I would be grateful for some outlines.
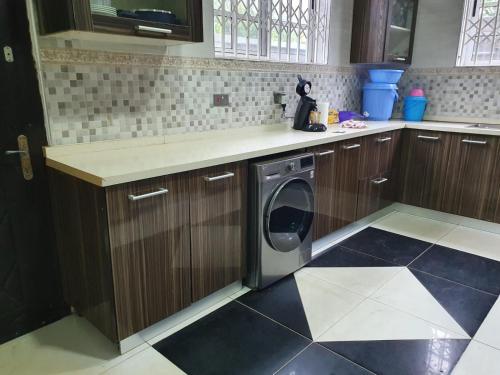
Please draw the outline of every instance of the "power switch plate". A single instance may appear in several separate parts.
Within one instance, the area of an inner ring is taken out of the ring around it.
[[[215,94],[213,97],[214,108],[215,107],[228,107],[229,105],[229,95],[227,94]]]
[[[14,58],[12,48],[9,46],[5,46],[3,47],[4,57],[6,62],[10,63],[14,62]]]

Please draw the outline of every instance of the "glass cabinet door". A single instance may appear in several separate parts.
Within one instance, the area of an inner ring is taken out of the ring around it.
[[[414,22],[417,9],[417,0],[391,0],[390,4],[386,42],[385,55],[385,61],[388,62],[407,64],[411,63],[411,52],[413,35],[415,28]]]
[[[90,0],[91,11],[93,15],[132,19],[140,21],[146,21],[164,24],[179,25],[186,25],[188,21],[188,10],[187,1],[171,0]]]

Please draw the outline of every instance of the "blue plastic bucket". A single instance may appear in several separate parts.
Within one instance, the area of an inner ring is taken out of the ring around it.
[[[426,97],[419,97],[409,96],[404,98],[404,103],[403,112],[404,120],[409,121],[422,121],[424,116],[428,101]]]
[[[373,69],[369,71],[369,75],[372,83],[382,83],[397,84],[401,78],[405,70],[399,70],[379,69]]]
[[[369,113],[368,120],[381,121],[385,121],[391,119],[394,104],[399,98],[397,91],[397,85],[393,84],[375,83],[368,83],[364,85],[363,104],[363,112]]]

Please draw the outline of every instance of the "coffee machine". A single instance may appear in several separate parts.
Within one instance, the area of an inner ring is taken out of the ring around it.
[[[317,105],[315,100],[308,96],[311,90],[312,85],[311,82],[303,79],[302,76],[298,75],[298,83],[296,87],[296,92],[301,98],[298,104],[295,115],[294,120],[294,124],[293,128],[297,130],[305,131],[310,132],[323,132],[327,129],[325,125],[316,123],[311,123],[310,118],[310,113],[317,110]]]

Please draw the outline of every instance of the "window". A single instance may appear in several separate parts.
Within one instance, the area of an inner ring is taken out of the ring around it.
[[[326,64],[328,55],[329,18],[330,12],[330,0],[214,0],[214,39],[216,56],[223,57],[304,63]]]
[[[459,48],[457,60],[457,65],[462,66],[487,66],[500,65],[500,15],[499,10],[500,4],[500,0],[466,0]]]

